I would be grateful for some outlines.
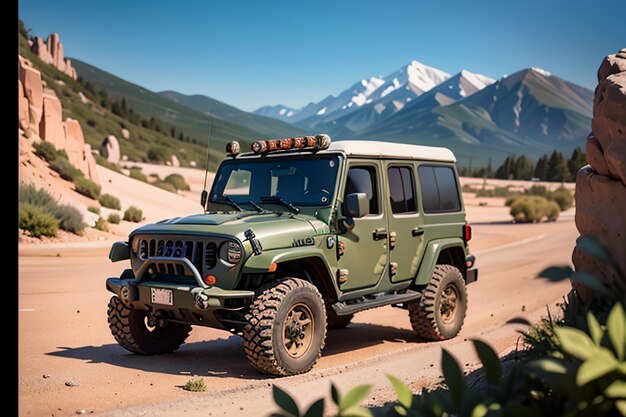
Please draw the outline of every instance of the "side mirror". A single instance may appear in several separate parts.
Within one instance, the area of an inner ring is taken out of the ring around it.
[[[206,211],[206,205],[208,197],[208,193],[207,190],[203,190],[201,193],[200,203],[204,210],[205,209]]]
[[[369,201],[365,193],[353,193],[348,195],[347,194],[344,204],[344,215],[351,218],[361,218],[369,214]]]

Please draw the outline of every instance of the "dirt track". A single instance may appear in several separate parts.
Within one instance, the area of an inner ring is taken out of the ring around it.
[[[120,416],[151,415],[266,415],[271,412],[270,385],[275,382],[299,396],[304,403],[327,393],[330,379],[345,388],[364,382],[374,383],[378,389],[372,396],[388,396],[384,373],[391,373],[409,381],[431,381],[439,375],[438,363],[442,345],[459,355],[463,363],[475,363],[467,338],[480,337],[487,339],[501,352],[510,349],[517,338],[514,326],[502,326],[508,319],[521,315],[536,319],[545,312],[545,306],[558,301],[568,290],[568,284],[550,284],[534,279],[538,271],[550,264],[568,264],[577,233],[570,215],[556,223],[536,225],[475,224],[472,249],[478,255],[479,281],[469,287],[470,305],[465,327],[459,337],[443,343],[420,342],[411,332],[406,311],[389,307],[360,313],[348,329],[329,332],[324,356],[310,374],[275,380],[256,373],[247,363],[241,349],[241,339],[226,332],[201,328],[194,329],[188,342],[177,353],[158,357],[142,357],[129,354],[115,343],[106,325],[106,306],[109,296],[104,287],[104,278],[119,273],[124,265],[109,263],[106,257],[108,248],[101,244],[85,244],[58,249],[42,246],[20,247],[19,276],[19,398],[20,416],[74,415],[77,410]],[[188,393],[177,387],[185,383],[192,374],[204,377],[209,389],[207,393]],[[78,388],[65,386],[68,381],[79,382]]]

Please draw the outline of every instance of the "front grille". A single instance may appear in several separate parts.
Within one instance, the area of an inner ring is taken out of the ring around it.
[[[217,245],[213,242],[206,243],[200,240],[179,239],[177,238],[172,239],[143,237],[138,237],[139,240],[137,256],[139,260],[144,261],[151,257],[160,256],[180,258],[187,258],[196,268],[202,275],[215,267],[217,263]],[[176,273],[179,271],[160,271],[158,272],[168,273],[172,272]]]

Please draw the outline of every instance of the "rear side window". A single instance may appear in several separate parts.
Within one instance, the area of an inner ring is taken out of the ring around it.
[[[345,193],[346,196],[353,193],[365,193],[369,201],[369,210],[370,214],[379,214],[378,193],[375,167],[368,166],[366,167],[350,167],[346,184]]]
[[[424,209],[425,213],[444,212],[453,212],[461,210],[460,198],[455,175],[453,169],[449,167],[420,166],[418,170]]]
[[[415,198],[413,176],[412,169],[408,167],[388,167],[388,175],[391,207],[394,214],[409,213],[414,213],[417,211]]]

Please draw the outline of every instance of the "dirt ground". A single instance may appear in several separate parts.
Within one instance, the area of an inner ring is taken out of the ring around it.
[[[416,386],[438,379],[441,347],[449,349],[471,367],[477,364],[468,338],[479,337],[491,342],[501,354],[510,351],[518,341],[517,326],[503,325],[511,317],[523,316],[536,320],[568,292],[568,283],[551,284],[534,278],[541,269],[552,264],[568,264],[577,234],[572,215],[565,213],[557,223],[521,225],[489,220],[490,215],[473,214],[468,206],[468,215],[474,224],[474,238],[470,246],[478,258],[479,281],[468,286],[470,305],[464,328],[457,338],[444,342],[422,342],[412,334],[406,310],[387,307],[359,313],[347,329],[330,331],[322,358],[311,373],[287,378],[271,378],[257,373],[248,365],[242,351],[240,338],[218,330],[194,328],[187,343],[177,353],[155,357],[143,357],[130,354],[117,345],[109,332],[106,321],[106,305],[110,295],[104,288],[104,278],[120,273],[126,265],[110,263],[107,258],[109,242],[91,242],[50,245],[20,245],[19,253],[19,415],[24,416],[69,416],[81,411],[109,416],[143,416],[214,415],[263,416],[272,412],[271,385],[275,383],[293,393],[304,404],[327,394],[330,380],[345,390],[358,383],[371,382],[376,386],[368,401],[375,403],[393,398],[383,373],[393,374]],[[203,377],[208,387],[206,393],[189,393],[180,388],[193,374]]]

